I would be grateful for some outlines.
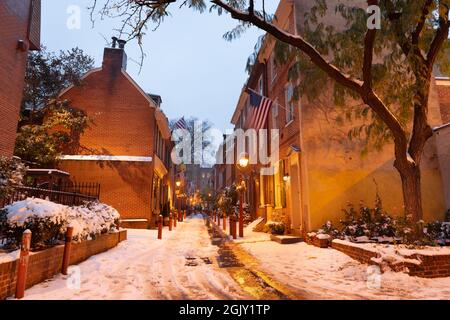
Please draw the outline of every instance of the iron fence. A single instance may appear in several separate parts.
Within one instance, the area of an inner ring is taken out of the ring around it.
[[[77,206],[87,202],[99,200],[100,192],[100,186],[91,186],[82,184],[71,187],[72,189],[57,188],[60,190],[53,190],[30,187],[16,187],[10,196],[4,199],[0,199],[0,209],[14,202],[23,200],[30,197],[33,198],[38,198],[69,206]]]

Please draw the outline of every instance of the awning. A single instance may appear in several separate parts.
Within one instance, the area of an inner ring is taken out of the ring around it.
[[[163,162],[155,154],[154,161],[154,169],[157,174],[161,179],[168,174],[168,171]]]

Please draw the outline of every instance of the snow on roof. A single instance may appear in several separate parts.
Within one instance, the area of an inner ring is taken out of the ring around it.
[[[150,157],[136,156],[121,156],[101,155],[63,155],[59,157],[60,160],[64,160],[87,161],[113,161],[134,162],[152,162],[154,158]]]

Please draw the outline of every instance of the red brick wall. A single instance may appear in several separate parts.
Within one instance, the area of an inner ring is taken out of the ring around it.
[[[61,272],[62,261],[64,250],[64,246],[57,246],[44,251],[38,252],[30,255],[27,275],[26,288],[29,288]],[[72,244],[70,260],[70,265],[78,264],[86,260],[93,255],[106,251],[116,246],[127,238],[126,230],[123,230],[118,233],[106,234],[101,236],[95,240]],[[15,294],[18,260],[14,261],[0,264],[0,299],[4,299]]]
[[[102,70],[91,72],[84,80],[80,87],[74,87],[62,95],[62,99],[68,99],[74,107],[85,111],[92,122],[80,139],[78,147],[66,154],[108,155],[113,156],[129,156],[154,157],[154,141],[155,133],[158,129],[155,118],[155,109],[145,97],[122,72],[123,51],[108,48],[105,52],[105,57]],[[152,181],[154,173],[154,162],[86,161],[61,161],[60,168],[69,172],[72,179],[85,182],[97,182],[101,184],[101,201],[115,207],[120,213],[122,219],[148,219],[149,225],[153,227],[152,204]]]
[[[24,79],[28,50],[23,51],[18,49],[18,40],[28,41],[28,29],[31,0],[2,0],[0,3],[0,37],[1,41],[0,52],[0,156],[11,156],[13,153],[23,88],[24,84]],[[39,39],[38,34],[34,38]]]
[[[419,265],[409,262],[405,262],[393,264],[389,264],[389,268],[398,272],[406,272],[411,276],[415,276],[425,278],[429,278],[450,277],[450,254],[447,255],[431,256],[419,254],[414,254],[405,258],[421,261]],[[332,248],[342,252],[354,259],[362,263],[369,264],[374,264],[376,263],[370,259],[379,257],[377,253],[357,247],[336,242],[332,242]],[[382,270],[383,266],[381,266]]]
[[[441,112],[442,119],[444,124],[446,123],[450,123],[450,86],[446,86],[438,85],[437,87]]]

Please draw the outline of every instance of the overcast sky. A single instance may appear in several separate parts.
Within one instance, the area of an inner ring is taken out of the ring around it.
[[[161,95],[163,99],[163,108],[170,119],[193,116],[203,119],[209,119],[220,131],[232,126],[229,123],[241,90],[247,77],[245,70],[246,60],[251,53],[258,38],[263,33],[255,28],[251,29],[241,38],[230,43],[223,40],[222,35],[237,24],[228,16],[218,16],[214,13],[199,14],[187,8],[179,10],[175,5],[170,15],[156,32],[149,31],[144,40],[144,49],[147,56],[140,74],[138,62],[141,54],[136,43],[128,43],[126,49],[129,58],[127,70],[145,91]],[[107,42],[114,34],[113,29],[120,25],[120,21],[97,19],[94,28],[90,21],[88,8],[92,0],[43,0],[42,24],[42,43],[51,51],[64,50],[78,46],[95,59],[97,66],[101,64],[103,49]],[[73,5],[81,7],[81,29],[69,29],[67,25],[70,9]],[[267,9],[273,12],[278,1],[273,0]]]

